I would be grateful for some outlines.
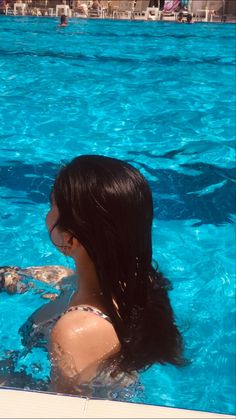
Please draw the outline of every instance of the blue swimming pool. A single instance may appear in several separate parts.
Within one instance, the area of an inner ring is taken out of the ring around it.
[[[235,301],[234,297],[235,273],[234,253],[235,245],[235,111],[235,24],[204,24],[180,25],[164,22],[71,20],[69,27],[59,29],[54,18],[0,17],[0,155],[0,237],[1,265],[9,264],[22,266],[56,264],[68,265],[68,261],[53,248],[44,225],[50,187],[59,165],[77,155],[96,153],[125,159],[139,168],[148,179],[154,195],[155,218],[153,229],[154,257],[175,285],[171,296],[186,343],[186,355],[193,362],[184,369],[155,366],[140,376],[144,389],[134,400],[147,403],[228,413],[235,413],[235,382]],[[7,359],[13,351],[22,349],[18,328],[36,308],[45,303],[39,296],[29,292],[24,295],[11,296],[0,293],[0,359]],[[24,370],[37,379],[46,379],[49,372],[49,365],[46,355],[36,348],[31,353],[19,358],[15,366],[18,371]]]

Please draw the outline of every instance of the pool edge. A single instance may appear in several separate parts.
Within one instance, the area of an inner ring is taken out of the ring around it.
[[[120,402],[105,400],[95,400],[74,396],[60,395],[40,392],[36,392],[14,389],[2,388],[0,391],[0,406],[1,404],[0,418],[92,418],[160,418],[165,419],[170,418],[194,418],[199,419],[204,418],[208,419],[212,418],[235,418],[235,415],[222,414],[205,412],[148,405]]]

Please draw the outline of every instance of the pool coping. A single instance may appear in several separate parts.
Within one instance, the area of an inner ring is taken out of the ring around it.
[[[105,400],[96,400],[74,396],[17,389],[0,388],[0,418],[26,418],[72,418],[149,418],[147,419],[156,418],[166,419],[179,418],[184,418],[207,419],[235,418],[235,415],[222,414],[191,410],[172,408],[168,407],[129,403]]]

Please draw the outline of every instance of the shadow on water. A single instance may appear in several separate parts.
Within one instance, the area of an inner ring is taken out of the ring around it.
[[[79,62],[86,62],[84,63],[92,62],[105,63],[132,64],[136,64],[136,65],[148,62],[150,61],[150,57],[141,56],[142,58],[124,56],[117,56],[113,55],[107,56],[104,54],[99,55],[96,53],[89,55],[85,53],[70,51],[65,52],[48,50],[42,51],[34,50],[30,51],[29,49],[25,50],[17,51],[19,50],[0,49],[0,53],[1,57],[15,57],[16,60],[19,57],[47,58],[59,59],[66,60],[75,60]],[[152,64],[174,66],[184,62],[188,62],[188,66],[202,65],[225,66],[234,66],[236,62],[234,58],[229,61],[224,61],[218,57],[205,57],[205,56],[201,59],[191,58],[182,56],[178,57],[179,56],[171,55],[173,56],[154,57],[153,56],[151,60]]]
[[[139,165],[140,169],[143,169],[153,177],[149,182],[154,195],[154,210],[156,218],[162,220],[195,220],[194,226],[205,224],[212,224],[217,225],[233,222],[232,216],[235,212],[235,168],[227,169],[204,163],[183,164],[179,166],[187,170],[196,171],[195,175],[189,175],[170,169],[152,168],[145,164],[136,160],[135,165]],[[17,161],[7,161],[5,165],[0,166],[0,186],[12,190],[12,195],[8,194],[1,199],[11,200],[13,203],[22,204],[43,204],[48,202],[50,190],[59,167],[58,165],[48,162],[32,165]],[[174,149],[168,157],[173,156],[180,151]]]
[[[12,191],[12,196],[9,194],[1,199],[10,199],[16,203],[21,204],[30,203],[35,204],[33,203],[43,204],[48,202],[51,188],[56,175],[59,169],[59,165],[48,162],[38,164],[30,165],[17,160],[10,160],[0,167],[0,186],[11,190]],[[14,197],[13,192],[17,192]]]
[[[167,220],[180,220],[189,219],[200,220],[192,225],[197,226],[203,224],[209,224],[220,225],[226,222],[233,223],[232,215],[236,213],[235,172],[235,168],[223,169],[209,164],[201,163],[187,164],[179,165],[183,168],[196,171],[196,175],[189,175],[181,173],[172,169],[153,169],[140,162],[139,167],[157,179],[149,181],[149,183],[154,195],[154,211],[156,219]]]

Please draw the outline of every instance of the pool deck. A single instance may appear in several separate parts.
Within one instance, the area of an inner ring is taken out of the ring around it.
[[[207,419],[235,418],[235,416],[229,415],[171,408],[129,403],[117,402],[102,400],[93,400],[72,396],[57,395],[46,393],[17,390],[3,388],[0,391],[0,418],[68,418],[147,418],[149,419],[154,418],[158,419],[185,418]]]
[[[174,15],[165,15],[160,19],[154,20],[156,19],[147,19],[142,15],[137,15],[132,19],[126,16],[122,16],[114,18],[110,16],[106,16],[102,18],[100,17],[89,17],[91,16],[86,17],[81,15],[75,16],[75,15],[70,18],[71,19],[96,20],[123,20],[130,21],[128,20],[137,21],[142,21],[146,22],[149,21],[161,22],[159,21],[165,22],[169,22],[178,23]],[[212,21],[208,20],[207,22],[205,21],[204,17],[196,18],[198,17],[193,16],[192,24],[193,23],[236,23],[236,16],[230,15],[225,22],[222,22],[221,17],[222,16],[216,16]],[[34,17],[45,18],[43,17],[50,18],[56,18],[56,16],[55,15],[51,16],[33,16],[30,14],[26,14],[22,17],[26,16],[36,18]],[[23,16],[20,14],[14,15],[9,13],[8,16],[14,16],[21,17]],[[6,14],[2,14],[3,17]]]

